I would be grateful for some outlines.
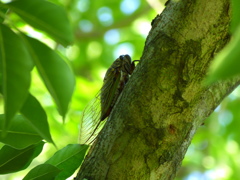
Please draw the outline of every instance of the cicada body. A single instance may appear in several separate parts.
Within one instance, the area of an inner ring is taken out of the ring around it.
[[[106,73],[103,81],[103,85],[101,89],[97,95],[96,95],[95,99],[90,102],[83,112],[81,120],[80,133],[80,143],[86,143],[91,144],[104,125],[106,123],[102,121],[107,118],[110,114],[118,98],[127,82],[135,67],[134,61],[131,61],[131,57],[128,55],[122,55],[116,59]]]
[[[120,57],[115,60],[111,66],[107,71],[105,75],[103,85],[102,87],[100,97],[101,95],[101,120],[103,120],[107,117],[108,117],[113,107],[129,78],[129,75],[131,75],[135,67],[134,60],[132,63],[131,58],[129,55],[121,55]]]

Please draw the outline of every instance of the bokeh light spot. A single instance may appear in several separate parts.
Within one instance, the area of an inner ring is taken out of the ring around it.
[[[226,110],[222,112],[219,114],[218,120],[219,122],[222,126],[225,126],[231,123],[233,119],[233,115],[232,112]]]
[[[89,8],[90,3],[89,0],[79,0],[77,3],[77,9],[81,12],[86,12]]]
[[[239,154],[239,146],[237,142],[232,140],[230,140],[227,142],[226,151],[230,154]]]
[[[93,59],[97,58],[101,55],[102,51],[102,47],[101,44],[95,41],[93,41],[89,43],[87,50],[87,52],[89,59]]]
[[[115,48],[114,53],[114,57],[117,57],[121,55],[127,54],[131,56],[132,55],[134,50],[134,46],[130,43],[123,43],[121,44]]]
[[[120,39],[120,35],[118,30],[114,29],[107,31],[104,36],[104,39],[108,44],[112,45],[118,43]]]
[[[88,32],[92,31],[93,27],[93,25],[90,21],[86,20],[81,20],[79,23],[79,28],[84,32]]]
[[[135,11],[137,10],[140,5],[140,1],[138,0],[123,0],[121,3],[120,7],[121,11],[125,14],[131,14]]]
[[[110,8],[106,7],[102,7],[98,9],[97,14],[99,20],[102,25],[107,26],[111,25],[113,23],[112,10]]]
[[[80,50],[78,46],[77,45],[73,45],[73,46],[67,48],[66,53],[67,56],[69,60],[73,60],[77,58],[79,56]]]
[[[220,166],[212,170],[207,171],[204,173],[206,177],[206,179],[226,179],[232,174],[232,170],[226,165],[220,165]]]
[[[149,20],[145,19],[138,19],[140,20],[136,20],[133,25],[133,27],[134,31],[141,35],[141,36],[145,38],[148,34],[151,28],[151,24],[150,24]]]
[[[214,167],[215,163],[215,161],[213,157],[211,156],[207,156],[203,158],[202,165],[206,168],[208,169]]]

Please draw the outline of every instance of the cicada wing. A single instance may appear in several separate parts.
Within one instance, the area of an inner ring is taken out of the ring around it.
[[[96,137],[100,131],[104,124],[104,122],[101,123],[100,121],[101,109],[100,104],[100,100],[99,93],[86,107],[83,112],[81,117],[80,124],[79,143],[82,144],[91,144],[91,143]]]
[[[120,77],[118,74],[117,79],[114,76],[113,78],[113,74],[107,78],[104,83],[103,86],[99,92],[96,96],[86,107],[83,112],[81,117],[80,124],[79,143],[82,144],[91,144],[94,140],[103,127],[106,121],[102,121],[109,115],[108,111],[111,111],[111,109],[115,102],[117,97],[115,97],[117,93],[116,93],[119,82]]]
[[[119,85],[120,78],[120,74],[119,72],[115,73],[117,72],[110,74],[109,75],[105,80],[102,88],[100,92],[101,92],[100,96],[101,104],[101,120],[104,120],[110,113],[115,103],[117,89]]]

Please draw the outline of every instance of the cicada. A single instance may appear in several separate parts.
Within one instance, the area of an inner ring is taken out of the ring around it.
[[[116,102],[122,91],[129,79],[129,77],[133,72],[135,68],[135,62],[139,60],[132,61],[130,55],[122,55],[115,60],[111,66],[107,71],[104,78],[102,87],[99,92],[96,96],[87,106],[84,110],[81,118],[80,127],[80,135],[79,139],[81,144],[91,144],[95,139],[97,135],[101,130],[105,123],[105,119],[109,116]]]

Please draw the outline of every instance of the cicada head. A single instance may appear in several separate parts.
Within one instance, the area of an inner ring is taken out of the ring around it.
[[[134,62],[133,64],[130,56],[126,54],[127,55],[122,55],[118,58],[122,61],[122,71],[126,73],[131,75],[135,67],[135,66]]]

